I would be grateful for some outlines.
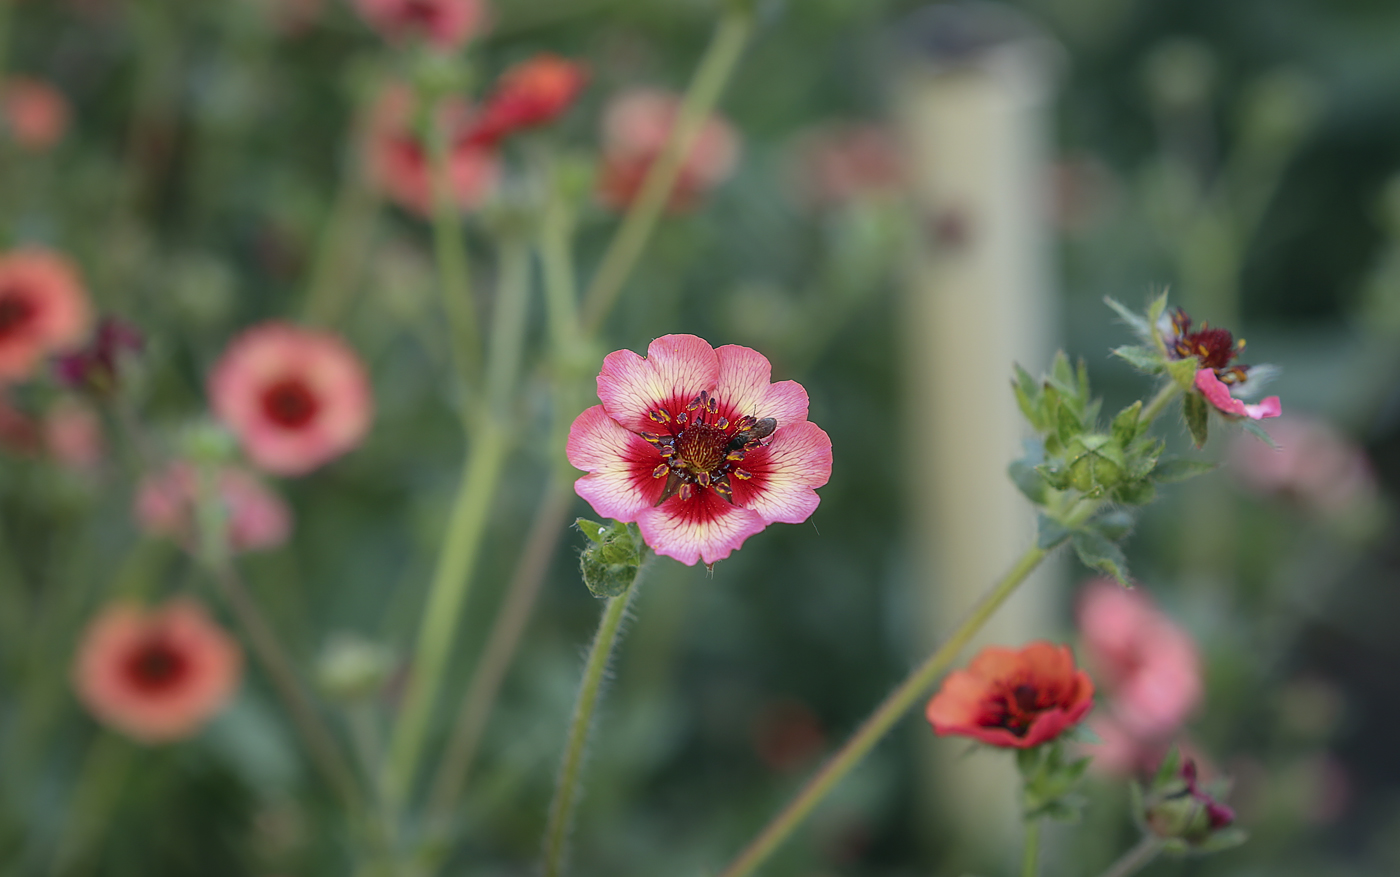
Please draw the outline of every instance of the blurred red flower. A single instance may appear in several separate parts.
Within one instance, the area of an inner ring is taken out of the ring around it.
[[[482,32],[487,24],[487,5],[481,0],[356,0],[356,5],[363,18],[386,40],[394,44],[420,38],[436,48],[445,51],[455,50]]]
[[[519,130],[546,125],[562,115],[574,102],[586,83],[588,75],[583,65],[553,54],[542,53],[514,66],[505,72],[486,101],[484,109],[474,125],[470,137],[474,144],[489,146]]]
[[[70,111],[68,102],[61,92],[47,82],[27,77],[12,77],[0,84],[0,114],[13,140],[22,147],[37,152],[49,150],[60,141],[68,128]]]
[[[430,216],[433,209],[433,181],[427,146],[414,128],[415,115],[418,110],[413,92],[407,86],[395,85],[383,91],[374,109],[367,153],[368,173],[374,183],[392,200],[404,208],[421,216]],[[463,101],[453,100],[442,104],[436,123],[445,126],[451,144],[448,159],[449,186],[455,201],[461,209],[468,210],[480,205],[494,189],[499,173],[498,161],[494,150],[471,139],[473,121],[470,109]]]
[[[680,96],[662,90],[639,88],[622,93],[611,101],[604,114],[602,137],[602,164],[599,175],[598,194],[604,204],[618,210],[625,209],[637,195],[650,168],[662,153],[680,109]],[[667,206],[673,213],[690,209],[701,195],[728,177],[736,166],[740,151],[739,137],[730,124],[718,115],[711,115],[703,124],[690,151],[684,160]]]
[[[292,523],[291,511],[285,502],[253,474],[241,468],[227,467],[217,473],[215,483],[226,519],[227,547],[236,552],[270,549],[284,543],[290,534]],[[199,473],[195,466],[186,461],[175,461],[158,472],[146,475],[139,486],[134,509],[137,520],[143,530],[150,534],[168,537],[187,546],[192,545],[197,536],[197,504],[199,497]]]
[[[38,247],[27,247],[0,255],[0,384],[27,378],[45,356],[74,347],[83,340],[91,319],[89,302],[74,265],[65,257]]]
[[[1025,749],[1049,742],[1079,722],[1092,707],[1094,687],[1087,674],[1077,669],[1069,647],[1038,640],[1019,650],[993,646],[982,649],[965,670],[951,672],[927,706],[926,715],[937,734],[968,736],[991,745]]]
[[[74,667],[74,684],[79,698],[98,720],[147,743],[167,742],[191,736],[229,700],[241,676],[241,652],[236,643],[209,618],[199,603],[181,597],[149,611],[130,604],[111,604],[90,623],[81,640]]]
[[[368,429],[372,414],[372,394],[367,374],[358,355],[335,334],[270,321],[248,329],[230,343],[211,374],[208,389],[214,412],[238,437],[248,457],[261,468],[280,475],[301,475],[356,446]]]

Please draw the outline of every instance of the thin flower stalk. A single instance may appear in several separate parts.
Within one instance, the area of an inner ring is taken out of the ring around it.
[[[1026,832],[1024,844],[1022,867],[1022,877],[1037,877],[1038,871],[1038,858],[1041,830],[1043,820],[1037,819],[1026,820]]]
[[[586,334],[596,333],[641,254],[677,182],[684,160],[734,70],[753,29],[753,15],[742,3],[730,3],[683,99],[678,117],[662,154],[649,170],[640,191],[611,242],[584,296],[583,323]]]
[[[563,871],[574,810],[580,793],[579,786],[588,737],[610,659],[616,645],[627,608],[636,592],[642,575],[641,571],[625,592],[608,600],[586,662],[584,674],[573,714],[557,785],[549,810],[544,849],[544,877],[558,877]]]
[[[440,114],[435,112],[430,115],[434,120],[429,133],[429,156],[433,185],[433,209],[432,222],[435,252],[443,302],[452,335],[452,354],[466,400],[471,398],[478,382],[481,344],[476,310],[473,300],[459,208],[455,200],[451,183],[449,132],[438,118]]]
[[[102,732],[89,743],[50,872],[54,875],[73,873],[95,850],[128,781],[135,753],[133,745],[116,734]]]
[[[1153,861],[1161,851],[1164,843],[1159,839],[1149,834],[1143,837],[1140,842],[1126,853],[1103,873],[1100,877],[1129,877]]]

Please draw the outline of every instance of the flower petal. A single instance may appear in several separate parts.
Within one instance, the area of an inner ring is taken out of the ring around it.
[[[727,502],[711,490],[703,489],[697,491],[688,501],[675,496],[659,506],[642,511],[636,519],[646,543],[658,553],[692,566],[700,559],[709,564],[724,559],[748,537],[764,529],[768,523],[756,513]]]
[[[767,358],[752,349],[737,345],[725,345],[715,349],[720,368],[714,394],[722,406],[722,413],[733,421],[747,414],[759,418],[773,417],[781,425],[807,420],[809,401],[805,389],[795,381],[771,382],[771,366]]]
[[[1212,369],[1204,368],[1198,371],[1195,377],[1195,386],[1214,406],[1225,414],[1257,420],[1281,416],[1281,404],[1278,396],[1267,397],[1258,404],[1247,404],[1231,395],[1228,387],[1221,382]]]
[[[597,514],[626,522],[635,521],[639,512],[649,508],[659,499],[666,480],[653,477],[653,469],[663,461],[657,449],[619,425],[607,415],[601,404],[585,410],[572,424],[565,451],[571,464],[590,473],[576,482],[576,493],[591,504]]]
[[[767,446],[749,452],[740,465],[754,476],[746,480],[731,477],[734,504],[756,511],[766,522],[802,523],[814,512],[820,501],[814,490],[829,481],[832,464],[832,448],[829,436],[814,424],[804,420],[778,427]]]
[[[606,356],[597,381],[598,395],[607,413],[622,426],[634,432],[655,430],[656,425],[646,417],[650,410],[663,409],[672,414],[678,413],[702,390],[714,390],[720,367],[715,352],[707,342],[693,335],[665,335],[649,344],[647,357],[643,358],[629,350],[616,351]]]

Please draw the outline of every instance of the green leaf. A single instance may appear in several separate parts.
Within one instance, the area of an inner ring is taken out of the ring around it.
[[[1060,522],[1044,514],[1037,515],[1037,547],[1047,551],[1059,545],[1071,535],[1071,531]]]
[[[1125,448],[1129,446],[1137,434],[1140,413],[1142,408],[1142,401],[1138,400],[1115,416],[1111,424],[1110,432],[1114,440],[1121,446]]]
[[[1182,757],[1179,747],[1173,746],[1164,757],[1154,777],[1152,784],[1153,789],[1162,787],[1169,783],[1174,782],[1180,774]]]
[[[1253,420],[1245,419],[1240,422],[1245,431],[1265,442],[1271,448],[1275,450],[1280,448],[1263,428],[1261,424]]]
[[[1047,499],[1047,493],[1050,487],[1044,476],[1037,470],[1036,465],[1031,463],[1027,457],[1013,462],[1008,466],[1008,474],[1015,485],[1031,502],[1037,505],[1044,505]]]
[[[1046,802],[1037,812],[1037,816],[1071,824],[1079,822],[1082,816],[1081,809],[1062,799]]]
[[[1036,432],[1043,432],[1045,428],[1043,408],[1041,396],[1038,390],[1032,395],[1027,393],[1023,386],[1018,383],[1013,382],[1013,390],[1020,410],[1027,421]]]
[[[1118,545],[1097,533],[1080,531],[1073,534],[1072,544],[1081,561],[1088,567],[1111,576],[1126,587],[1130,586],[1126,559]]]
[[[1209,403],[1200,394],[1189,392],[1183,397],[1183,415],[1196,447],[1200,448],[1205,445],[1208,435],[1208,421]]]
[[[1166,360],[1166,369],[1171,378],[1184,390],[1188,393],[1194,392],[1195,377],[1200,368],[1199,360],[1192,356],[1180,360]]]
[[[1052,383],[1063,393],[1068,396],[1074,396],[1077,390],[1073,369],[1070,361],[1064,350],[1058,350],[1055,355],[1048,380]]]
[[[1131,512],[1121,509],[1115,509],[1101,514],[1088,523],[1087,528],[1097,532],[1113,542],[1120,540],[1131,532],[1135,523],[1134,516]]]
[[[1125,360],[1134,368],[1141,372],[1151,375],[1161,374],[1167,367],[1167,360],[1158,350],[1144,346],[1121,346],[1110,351],[1115,355]]]
[[[1164,289],[1151,303],[1147,310],[1146,319],[1155,338],[1157,331],[1157,325],[1160,319],[1166,310],[1168,302],[1168,290]]]
[[[581,518],[577,518],[574,525],[587,536],[592,541],[599,544],[603,543],[605,535],[612,527],[587,519]]]
[[[1212,471],[1218,468],[1218,464],[1211,462],[1175,458],[1159,462],[1149,475],[1156,483],[1177,483]]]
[[[1206,854],[1218,852],[1241,845],[1248,840],[1248,835],[1244,830],[1234,827],[1228,827],[1223,829],[1213,832],[1207,840],[1193,848],[1193,852],[1200,854]]]
[[[1111,297],[1105,296],[1104,301],[1137,336],[1144,340],[1150,340],[1152,336],[1152,328],[1148,320],[1141,315],[1132,311]]]

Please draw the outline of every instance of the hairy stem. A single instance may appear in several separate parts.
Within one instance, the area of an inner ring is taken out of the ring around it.
[[[1174,380],[1169,380],[1158,392],[1139,415],[1139,423],[1144,427],[1154,421],[1171,401],[1183,390]]]

